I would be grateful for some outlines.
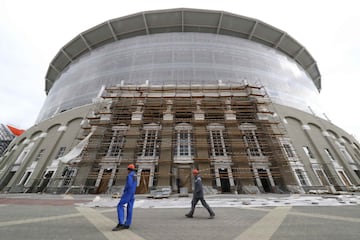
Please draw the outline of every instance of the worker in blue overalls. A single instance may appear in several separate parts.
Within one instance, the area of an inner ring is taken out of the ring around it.
[[[126,184],[121,198],[117,206],[118,222],[117,226],[116,226],[111,230],[114,231],[118,231],[122,229],[128,229],[130,226],[132,222],[132,213],[135,199],[135,195],[137,183],[137,179],[134,164],[129,164],[127,170],[128,170],[128,174],[126,180]],[[125,217],[124,214],[124,210],[126,204],[126,208],[127,207],[126,221],[124,221]]]

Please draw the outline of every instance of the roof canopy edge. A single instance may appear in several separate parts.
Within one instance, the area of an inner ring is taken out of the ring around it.
[[[45,90],[47,94],[54,83],[66,68],[75,60],[81,56],[97,48],[112,42],[132,37],[150,34],[170,32],[196,32],[211,33],[232,36],[247,39],[273,48],[287,55],[295,61],[306,71],[313,81],[318,90],[321,91],[321,76],[315,60],[305,48],[285,32],[278,29],[259,20],[222,11],[181,8],[176,9],[172,9],[141,12],[110,20],[93,27],[81,33],[60,49],[49,65],[45,79]]]

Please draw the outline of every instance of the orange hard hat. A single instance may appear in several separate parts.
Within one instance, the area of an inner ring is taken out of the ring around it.
[[[193,169],[192,173],[194,174],[198,174],[199,173],[198,169]]]
[[[133,164],[129,164],[127,168],[129,170],[134,170],[135,169],[135,165]]]

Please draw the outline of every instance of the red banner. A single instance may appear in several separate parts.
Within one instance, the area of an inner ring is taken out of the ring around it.
[[[17,136],[19,136],[26,130],[18,129],[9,125],[7,125],[7,126],[12,133]]]

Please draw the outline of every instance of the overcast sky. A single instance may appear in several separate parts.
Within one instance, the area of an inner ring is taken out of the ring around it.
[[[104,0],[100,1],[86,0],[63,0],[59,1],[45,0],[0,0],[0,123],[12,125],[19,128],[26,129],[33,125],[45,99],[45,76],[50,62],[61,48],[80,33],[107,20],[143,11],[160,9],[179,8],[192,8],[221,10],[249,17],[258,19],[288,33],[307,49],[317,62],[322,78],[322,89],[320,94],[323,104],[323,111],[331,121],[359,139],[360,135],[359,110],[358,104],[360,97],[360,13],[357,0],[344,0],[340,1],[330,0],[250,0],[246,1],[238,0],[225,0],[221,1],[203,0],[183,0],[179,1],[171,0],[144,0],[118,1]]]

